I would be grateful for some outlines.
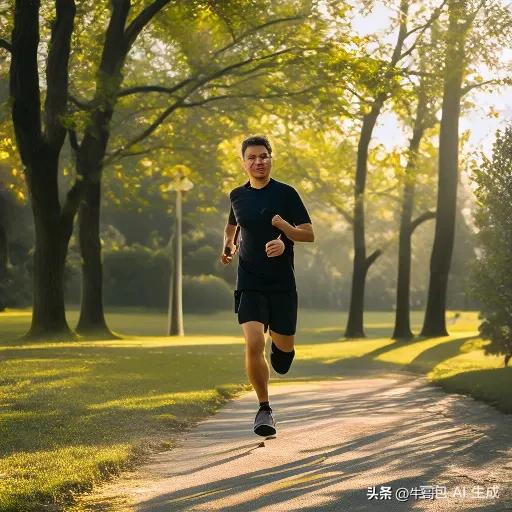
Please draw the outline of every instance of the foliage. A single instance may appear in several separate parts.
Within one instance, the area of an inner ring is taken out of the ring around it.
[[[233,294],[232,290],[224,280],[216,276],[212,275],[189,276],[185,275],[183,279],[183,295],[184,311],[195,312],[208,312],[229,309],[233,303]]]
[[[481,253],[475,265],[473,292],[481,303],[481,317],[483,321],[479,328],[482,337],[491,341],[485,348],[487,354],[504,354],[507,362],[512,353],[512,182],[512,126],[509,125],[503,132],[497,132],[491,159],[484,158],[482,165],[474,170],[473,179],[477,186],[475,193],[478,202],[475,217],[476,224],[479,229],[478,236]]]

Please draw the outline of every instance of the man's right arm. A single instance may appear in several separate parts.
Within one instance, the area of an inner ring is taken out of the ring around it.
[[[236,233],[237,225],[227,223],[224,230],[224,239],[221,258],[222,263],[228,265],[232,260],[237,248],[234,243],[235,233]],[[230,253],[226,254],[226,248],[229,248]]]

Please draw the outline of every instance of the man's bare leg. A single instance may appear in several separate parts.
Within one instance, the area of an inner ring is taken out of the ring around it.
[[[241,324],[245,339],[246,345],[246,368],[248,377],[257,395],[259,402],[269,402],[268,391],[268,385],[270,374],[268,364],[264,354],[265,342],[264,325],[260,322],[252,321]]]
[[[285,352],[290,352],[294,350],[294,335],[283,335],[270,330],[270,334],[273,342],[279,349]]]
[[[294,335],[285,335],[270,331],[272,341],[270,355],[270,359],[273,369],[280,374],[285,374],[289,371],[295,355],[294,344]]]

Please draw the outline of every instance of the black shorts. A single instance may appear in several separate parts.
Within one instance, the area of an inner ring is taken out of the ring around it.
[[[257,321],[264,324],[266,333],[269,326],[271,330],[279,334],[286,335],[294,335],[296,330],[298,299],[296,290],[276,291],[236,290],[234,294],[235,296],[235,313],[238,313],[238,322],[241,324],[250,321]]]

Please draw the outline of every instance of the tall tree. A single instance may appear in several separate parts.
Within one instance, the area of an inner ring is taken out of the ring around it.
[[[73,1],[56,0],[46,65],[46,96],[43,114],[41,107],[38,61],[40,2],[35,0],[28,2],[17,0],[15,4],[12,42],[1,45],[11,50],[10,91],[12,106],[12,116],[18,148],[23,163],[35,224],[34,281],[34,301],[32,323],[27,337],[73,336],[65,319],[63,291],[63,271],[74,219],[84,193],[86,204],[93,204],[97,199],[94,185],[99,176],[98,155],[102,154],[107,141],[106,128],[112,114],[111,103],[116,96],[120,73],[120,67],[127,53],[144,26],[167,4],[169,0],[156,0],[145,8],[126,25],[131,6],[129,0],[111,0],[111,15],[107,29],[100,68],[96,83],[96,92],[82,142],[78,144],[75,132],[70,129],[70,140],[77,154],[77,177],[62,206],[59,200],[58,180],[60,155],[66,135],[66,119],[69,91],[69,64],[76,9]]]
[[[131,7],[130,2],[125,0],[112,1],[112,13],[106,33],[94,96],[88,108],[89,118],[81,143],[78,142],[75,131],[70,129],[70,139],[76,155],[76,166],[78,175],[83,177],[83,197],[78,211],[79,240],[82,257],[82,295],[80,315],[76,332],[91,334],[112,335],[105,322],[101,289],[102,275],[99,229],[101,186],[101,176],[104,158],[110,134],[109,125],[113,115],[123,78],[122,71],[127,56],[144,27],[168,4],[170,0],[156,0],[140,12],[132,21],[128,23]]]
[[[422,24],[408,30],[407,23],[410,4],[409,0],[401,0],[398,11],[398,33],[393,51],[388,61],[379,62],[373,71],[373,77],[367,78],[369,86],[364,96],[356,94],[362,101],[365,111],[362,120],[358,146],[354,188],[353,227],[354,253],[351,291],[349,311],[345,334],[349,338],[365,337],[363,321],[365,284],[369,267],[382,255],[382,249],[377,249],[367,256],[365,228],[365,194],[368,169],[368,160],[369,148],[374,128],[385,103],[388,99],[400,89],[400,79],[404,72],[398,68],[398,64],[412,53],[426,30],[440,14],[440,9],[434,9],[431,16]],[[405,49],[406,41],[412,34],[416,39]]]
[[[414,200],[418,168],[419,149],[425,130],[435,124],[435,104],[436,100],[433,96],[433,86],[436,80],[436,73],[427,73],[426,66],[426,56],[423,51],[420,56],[422,73],[416,92],[417,101],[412,132],[407,154],[407,162],[403,178],[403,192],[400,218],[396,299],[395,323],[392,337],[396,339],[406,338],[412,338],[413,334],[410,325],[410,291],[411,269],[411,253],[412,237],[414,230],[424,222],[435,217],[435,212],[426,211],[413,220]]]
[[[119,59],[115,77],[110,76],[108,108],[100,103],[100,122],[93,125],[92,134],[103,129],[103,141],[94,151],[86,144],[87,133],[80,147],[75,140],[74,146],[77,156],[77,170],[85,176],[86,200],[80,208],[79,223],[83,265],[83,293],[78,332],[109,334],[103,316],[101,264],[99,230],[101,173],[104,165],[120,157],[127,151],[141,145],[179,110],[204,106],[213,102],[246,101],[281,99],[311,93],[315,87],[309,86],[284,87],[271,78],[286,66],[306,61],[303,53],[312,43],[317,44],[312,29],[307,27],[307,35],[290,29],[303,23],[309,10],[308,1],[305,10],[301,3],[291,3],[293,9],[290,14],[287,2],[272,10],[262,19],[261,10],[256,9],[254,18],[231,24],[228,14],[240,12],[236,1],[230,9],[223,8],[221,13],[211,11],[210,2],[202,7],[206,14],[219,16],[228,30],[223,29],[221,38],[216,39],[210,35],[219,33],[218,19],[212,27],[202,15],[192,16],[181,6],[173,14],[184,24],[178,33],[171,30],[174,45],[182,51],[178,61],[184,57],[188,65],[184,73],[177,76],[171,84],[158,85],[135,84],[121,88],[121,71],[126,53]],[[122,140],[118,148],[106,153],[110,129],[104,118],[105,112],[111,120],[116,99],[134,96],[148,108],[157,108],[161,112],[138,133]],[[194,29],[208,39],[212,47],[192,46],[189,35]],[[96,101],[88,102],[74,99],[74,103],[87,109],[96,105]],[[161,96],[156,103],[149,96],[156,93]],[[168,26],[172,16],[162,20],[163,26]],[[170,43],[166,40],[155,40],[161,46]],[[118,40],[115,47],[123,47],[123,41]],[[192,7],[199,10],[202,1]]]
[[[457,197],[459,146],[459,121],[462,97],[472,89],[490,84],[507,82],[507,80],[483,80],[477,74],[477,80],[472,83],[463,84],[464,77],[469,74],[470,64],[483,59],[488,66],[496,68],[496,59],[498,54],[500,41],[510,40],[510,12],[499,2],[456,0],[448,0],[448,27],[445,39],[445,53],[443,71],[443,87],[442,110],[439,139],[438,182],[435,235],[430,263],[430,275],[427,304],[421,336],[447,336],[445,312],[448,281],[454,242]],[[474,23],[480,14],[480,23]]]
[[[68,91],[68,64],[70,43],[75,14],[75,5],[73,1],[56,0],[55,12],[46,64],[46,97],[43,113],[41,107],[38,61],[40,1],[36,0],[28,1],[16,0],[14,10],[14,22],[11,41],[10,90],[12,106],[12,117],[18,146],[29,191],[35,226],[34,279],[32,323],[28,336],[55,335],[72,336],[64,314],[63,272],[68,243],[72,231],[74,214],[78,206],[79,186],[77,182],[69,192],[65,204],[61,206],[58,193],[58,174],[59,156],[67,132],[59,119],[65,114]]]

